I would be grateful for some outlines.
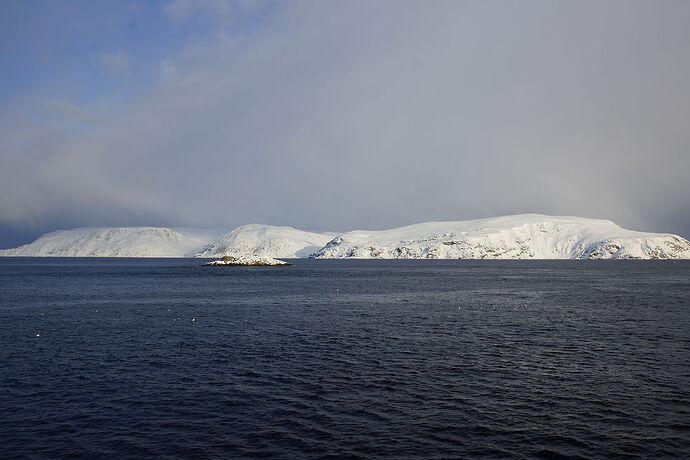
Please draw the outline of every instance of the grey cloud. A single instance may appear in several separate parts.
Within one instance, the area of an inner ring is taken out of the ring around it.
[[[0,215],[6,224],[45,218],[46,207],[74,216],[75,225],[114,218],[146,225],[154,221],[180,225],[232,226],[252,222],[283,224],[317,230],[389,227],[427,220],[455,220],[524,212],[539,212],[607,218],[632,228],[690,234],[687,218],[689,187],[685,174],[690,168],[690,139],[686,131],[690,108],[689,5],[682,2],[577,2],[304,2],[282,3],[264,26],[246,35],[216,34],[165,61],[163,67],[172,70],[128,112],[85,136],[21,149],[45,148],[49,157],[4,172],[22,177],[24,184],[10,183],[38,203],[26,202],[20,213],[14,200],[0,200]]]

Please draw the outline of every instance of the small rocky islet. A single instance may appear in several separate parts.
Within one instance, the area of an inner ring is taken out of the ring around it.
[[[219,260],[211,261],[203,264],[202,266],[287,266],[292,265],[291,263],[270,257],[248,256],[241,256],[237,257],[228,255]]]

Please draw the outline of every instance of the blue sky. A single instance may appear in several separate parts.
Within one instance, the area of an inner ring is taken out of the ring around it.
[[[242,14],[242,22],[223,27],[223,32],[235,35],[245,34],[258,27],[272,6],[269,2],[246,17],[240,6],[227,2],[145,1],[46,1],[26,0],[0,3],[0,52],[7,68],[0,74],[0,103],[7,105],[26,98],[59,101],[76,106],[87,106],[104,99],[115,105],[133,103],[159,82],[161,61],[174,56],[188,45],[210,39],[221,30],[215,10],[227,8],[228,15]],[[44,121],[54,115],[20,103],[15,105],[28,121]],[[183,13],[174,14],[172,6],[188,4],[188,8],[178,7]]]
[[[0,7],[0,248],[25,243],[44,231],[81,226],[124,225],[231,227],[248,223],[283,224],[311,230],[379,229],[429,220],[458,220],[528,212],[606,218],[633,229],[690,234],[689,170],[690,68],[690,3],[683,1],[407,1],[322,1],[168,0],[155,2],[119,1],[5,1]]]
[[[1,76],[2,87],[1,91],[2,101],[7,102],[26,93],[41,97],[62,98],[78,104],[86,104],[105,95],[130,90],[127,86],[151,79],[155,63],[174,52],[186,40],[166,19],[158,4],[151,2],[147,3],[70,1],[49,2],[43,1],[3,2],[0,20],[3,58],[12,65]],[[123,51],[130,63],[130,69],[137,77],[124,80],[122,75],[114,75],[115,71],[100,64],[102,56]]]

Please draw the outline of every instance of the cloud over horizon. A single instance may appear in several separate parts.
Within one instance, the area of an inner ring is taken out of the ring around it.
[[[104,44],[117,53],[96,52],[93,71],[129,71],[131,80],[93,89],[82,99],[23,88],[4,100],[0,125],[0,227],[50,229],[60,226],[115,225],[234,226],[252,222],[289,225],[310,230],[379,229],[428,220],[458,220],[528,212],[608,218],[628,228],[690,234],[690,187],[686,178],[690,165],[690,105],[689,4],[682,2],[425,2],[187,2],[179,0],[165,4],[149,24],[134,6],[123,21],[136,21],[137,28],[122,26],[124,39]],[[138,55],[168,35],[150,32],[160,26],[179,42],[174,48]]]

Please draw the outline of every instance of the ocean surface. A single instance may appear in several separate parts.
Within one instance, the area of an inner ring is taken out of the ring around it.
[[[201,267],[198,259],[46,259],[0,258],[0,458],[227,458],[250,457],[305,458],[319,457],[604,458],[690,457],[690,263],[661,261],[364,261],[296,260],[292,267]]]

